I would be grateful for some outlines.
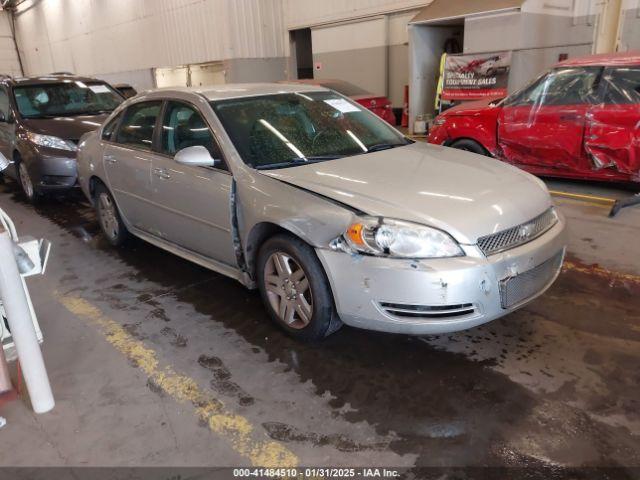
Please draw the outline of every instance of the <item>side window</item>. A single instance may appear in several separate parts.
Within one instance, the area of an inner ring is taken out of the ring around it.
[[[10,107],[8,93],[4,87],[0,87],[0,115],[2,115],[2,121],[8,121],[10,116]]]
[[[585,104],[594,101],[594,88],[601,69],[597,67],[576,67],[574,68],[562,68],[553,70],[519,95],[510,106],[525,105],[552,106]]]
[[[208,149],[211,155],[215,159],[221,159],[222,157],[219,147],[212,133],[207,124],[199,112],[193,107],[183,103],[171,101],[167,103],[162,126],[162,133],[161,148],[162,152],[172,156],[179,151],[190,146],[203,146]]]
[[[155,123],[160,111],[162,103],[161,101],[151,101],[138,103],[131,106],[127,109],[116,135],[116,143],[129,145],[148,150],[152,148]]]
[[[640,104],[640,67],[620,67],[606,70],[602,80],[603,95],[602,99],[603,103],[610,104]]]
[[[102,139],[105,140],[112,140],[112,137],[115,129],[118,124],[119,121],[122,116],[122,113],[120,113],[110,121],[104,128],[102,132]]]

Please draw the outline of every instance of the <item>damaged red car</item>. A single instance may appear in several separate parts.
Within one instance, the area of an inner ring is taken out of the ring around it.
[[[640,51],[606,55],[596,55],[568,60],[558,64],[524,88],[504,99],[492,99],[462,104],[444,112],[435,119],[428,138],[428,142],[457,148],[495,157],[537,175],[578,179],[640,182]]]

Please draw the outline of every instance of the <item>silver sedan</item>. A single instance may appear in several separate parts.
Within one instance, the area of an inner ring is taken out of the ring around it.
[[[267,310],[276,323],[293,336],[309,340],[323,338],[345,324],[368,329],[409,334],[436,334],[469,328],[508,314],[544,292],[558,276],[565,253],[565,220],[553,206],[545,185],[533,176],[495,160],[454,149],[412,142],[371,112],[335,92],[311,85],[252,84],[193,89],[164,89],[141,94],[123,103],[97,132],[85,135],[79,144],[78,167],[82,190],[95,206],[102,231],[113,245],[122,245],[131,234],[168,251],[237,280],[249,288],[259,288]]]

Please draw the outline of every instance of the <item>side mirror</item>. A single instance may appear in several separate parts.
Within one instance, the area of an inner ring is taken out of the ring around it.
[[[195,146],[187,147],[177,152],[174,157],[175,161],[183,165],[206,167],[214,167],[218,161],[211,157],[210,152],[203,146],[197,145]]]
[[[4,154],[3,155],[0,151],[0,173],[7,169],[11,164]]]

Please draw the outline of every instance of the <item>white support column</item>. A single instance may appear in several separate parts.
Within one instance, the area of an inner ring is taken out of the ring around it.
[[[7,317],[27,388],[33,408],[36,413],[45,413],[53,409],[55,403],[38,341],[31,317],[28,298],[14,257],[13,242],[8,232],[0,226],[0,294]]]

